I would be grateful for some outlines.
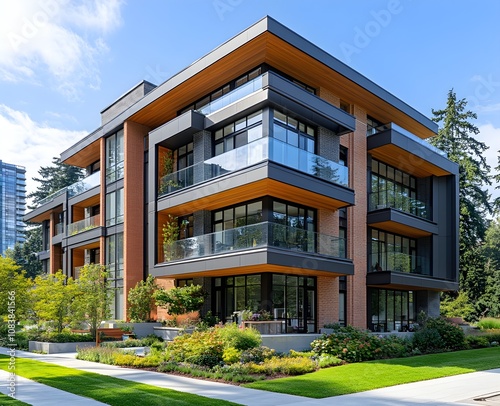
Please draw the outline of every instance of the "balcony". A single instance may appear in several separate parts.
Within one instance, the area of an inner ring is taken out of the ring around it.
[[[55,200],[57,197],[67,193],[68,198],[74,197],[91,189],[99,185],[100,185],[100,172],[95,172],[95,173],[71,185],[61,189],[43,199],[39,202],[37,207],[40,207]]]
[[[89,217],[79,221],[69,224],[67,228],[67,232],[68,236],[72,236],[80,233],[86,231],[99,227],[100,215],[94,215],[96,216]]]
[[[169,245],[163,247],[163,262],[179,261],[194,258],[199,258],[239,251],[250,250],[266,247],[274,247],[284,250],[304,254],[316,254],[324,256],[345,259],[345,239],[269,222],[263,222],[257,224],[230,229],[176,241]]]
[[[375,158],[381,161],[417,177],[444,176],[457,173],[457,165],[447,159],[447,154],[429,143],[397,125],[393,123],[390,123],[373,129],[367,133],[367,148],[369,153]]]
[[[269,137],[265,137],[251,143],[212,158],[203,162],[165,176],[161,178],[158,195],[162,196],[206,181],[250,166],[267,160],[272,161],[332,183],[348,187],[348,168],[335,162]]]
[[[402,193],[396,193],[392,190],[384,190],[382,191],[373,192],[369,194],[369,211],[373,211],[388,208],[399,210],[412,215],[429,220],[431,219],[431,211],[430,207],[420,200],[410,197]]]
[[[428,258],[419,256],[395,252],[390,252],[386,253],[375,253],[371,254],[369,272],[385,272],[383,271],[406,273],[430,276],[431,275],[430,268],[430,262]]]
[[[58,223],[56,224],[55,225],[55,236],[62,234],[64,231],[64,224],[62,223]]]
[[[257,91],[262,89],[262,75],[261,75],[237,88],[217,99],[198,109],[197,111],[205,115],[208,115],[229,105]]]

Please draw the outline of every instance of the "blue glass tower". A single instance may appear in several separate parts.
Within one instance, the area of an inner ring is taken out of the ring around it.
[[[24,235],[25,225],[23,218],[25,212],[26,200],[26,171],[24,167],[16,165],[5,163],[0,160],[0,254],[4,254],[5,250],[9,248],[12,249],[17,242],[22,243],[25,239]]]

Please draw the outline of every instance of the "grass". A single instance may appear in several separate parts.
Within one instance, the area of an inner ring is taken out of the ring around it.
[[[7,395],[0,393],[0,405],[5,406],[3,405],[14,406],[30,406],[30,405],[26,403],[15,399]]]
[[[500,319],[496,318],[482,318],[477,324],[477,325],[481,330],[500,329]]]
[[[305,375],[251,383],[242,386],[250,388],[303,396],[314,398],[322,398],[360,392],[385,387],[443,377],[496,368],[500,368],[500,347],[494,347],[485,349],[469,350],[385,360],[356,363],[325,369]]]
[[[153,406],[174,405],[178,406],[185,405],[236,405],[233,403],[217,399],[210,399],[196,395],[125,380],[94,373],[86,372],[43,362],[20,358],[16,358],[16,371],[18,375],[49,386],[71,393],[103,402],[110,405],[123,406],[121,405],[138,406],[149,405]],[[7,370],[9,357],[0,354],[0,368]]]

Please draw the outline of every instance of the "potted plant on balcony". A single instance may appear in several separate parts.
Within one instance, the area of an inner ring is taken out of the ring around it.
[[[179,186],[178,182],[177,182],[171,177],[167,175],[173,174],[174,164],[174,158],[172,150],[166,150],[163,154],[161,160],[160,172],[159,174],[160,182],[158,192],[160,195],[170,191],[170,188],[174,188]]]
[[[178,240],[179,236],[179,230],[178,219],[169,214],[167,218],[167,221],[163,224],[162,229],[163,244],[164,260],[165,262],[170,261],[176,258],[176,246],[174,243]]]

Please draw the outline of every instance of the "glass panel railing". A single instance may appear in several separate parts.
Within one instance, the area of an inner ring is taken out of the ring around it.
[[[241,99],[257,91],[258,90],[262,89],[262,76],[260,76],[248,82],[217,99],[198,109],[197,111],[205,115],[210,114],[227,106],[232,103]]]
[[[424,139],[422,139],[405,129],[394,123],[388,123],[375,128],[370,128],[367,132],[367,136],[373,135],[378,133],[384,131],[392,129],[398,132],[416,142],[434,152],[446,158],[447,157],[447,153],[438,148],[434,146]]]
[[[165,176],[160,179],[159,196],[173,192],[236,170],[242,169],[265,160],[270,160],[333,183],[348,186],[348,168],[335,162],[269,137],[266,137],[212,158],[202,163],[197,164]]]
[[[69,186],[62,188],[43,199],[38,202],[37,207],[41,207],[43,205],[49,203],[59,196],[60,196],[68,192],[68,197],[73,197],[86,191],[100,184],[100,172],[97,172]]]
[[[263,222],[257,224],[235,228],[228,230],[202,235],[176,241],[163,247],[163,261],[167,262],[191,258],[202,257],[229,252],[272,246],[291,251],[305,252],[339,258],[345,258],[345,239],[327,235],[269,222]]]
[[[431,275],[429,258],[420,256],[403,253],[393,252],[387,252],[385,253],[374,253],[370,255],[370,263],[369,272],[375,272],[386,271],[399,272],[417,274],[429,276]]]
[[[73,197],[78,195],[99,185],[100,185],[100,172],[96,172],[91,175],[73,184],[67,188],[68,192],[68,197]]]
[[[79,221],[69,224],[68,227],[67,235],[70,236],[78,234],[78,233],[86,231],[100,226],[100,215],[94,215],[96,216],[89,217]]]
[[[55,224],[55,235],[58,235],[63,233],[64,231],[64,224],[62,223],[59,223]]]
[[[386,190],[369,193],[369,210],[372,211],[387,208],[392,208],[429,220],[431,217],[431,208],[423,202],[417,199],[408,196],[402,193],[398,193],[392,190]]]

